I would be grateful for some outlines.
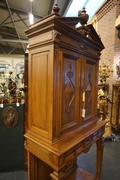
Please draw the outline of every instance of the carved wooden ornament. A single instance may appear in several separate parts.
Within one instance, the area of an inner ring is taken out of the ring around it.
[[[5,126],[5,127],[10,128],[14,128],[18,123],[18,113],[15,108],[14,108],[10,106],[8,107],[7,107],[3,110],[2,115],[2,121]]]

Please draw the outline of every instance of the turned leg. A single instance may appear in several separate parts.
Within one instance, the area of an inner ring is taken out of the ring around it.
[[[103,141],[103,137],[101,137],[101,138],[97,140],[96,144],[97,148],[97,155],[96,159],[97,157],[96,162],[96,176],[95,180],[101,180],[101,172],[102,166],[103,152],[103,148],[104,146]]]
[[[51,180],[63,180],[65,176],[65,173],[64,173],[60,171],[61,172],[54,171],[54,172],[50,174],[51,178]]]

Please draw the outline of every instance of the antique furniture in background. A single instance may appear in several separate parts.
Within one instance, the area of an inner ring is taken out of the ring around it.
[[[24,106],[22,103],[18,108],[15,103],[9,104],[11,103],[6,103],[3,108],[0,108],[0,172],[6,172],[23,170],[24,162],[24,156],[23,152],[24,148],[24,139],[23,135],[24,131],[23,132],[24,122]]]
[[[86,178],[100,180],[101,178],[101,172],[103,149],[103,140],[102,136],[104,133],[105,121],[99,121],[97,114],[98,75],[98,68],[101,51],[104,47],[99,37],[95,31],[92,25],[85,26],[88,17],[84,8],[82,12],[79,12],[79,17],[61,17],[58,13],[59,9],[56,3],[53,9],[53,13],[34,24],[26,31],[29,41],[28,86],[28,106],[27,115],[28,126],[25,134],[26,142],[26,148],[28,152],[28,180],[35,180],[42,179],[47,180],[60,180],[77,179],[75,180]],[[88,152],[94,141],[97,145],[97,152],[96,175],[91,174],[77,166],[77,156],[84,152]],[[80,21],[83,25],[77,28],[75,26]]]
[[[118,79],[117,79],[115,84],[112,85],[112,98],[113,104],[111,108],[111,124],[113,128],[117,131],[119,128],[120,130],[120,61],[118,65],[116,63],[116,73],[118,77]]]
[[[8,172],[12,171],[23,170],[24,164],[24,153],[23,155],[24,147],[24,91],[23,93],[24,85],[24,66],[23,62],[16,63],[16,66],[12,67],[9,63],[0,61],[0,146],[0,172]]]
[[[1,109],[3,107],[5,103],[16,103],[17,106],[19,106],[19,104],[24,98],[24,90],[23,92],[24,86],[24,65],[20,63],[21,64],[16,64],[21,67],[16,67],[16,69],[11,66],[8,65],[0,66],[1,67],[0,70],[0,105]],[[15,71],[19,73],[17,74],[15,74]],[[19,71],[19,68],[23,68],[21,69]]]
[[[119,128],[120,130],[120,84],[118,83],[114,84],[112,86],[112,102],[113,102],[111,110],[111,126],[117,131]]]

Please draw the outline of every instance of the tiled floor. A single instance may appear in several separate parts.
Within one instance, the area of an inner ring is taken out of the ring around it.
[[[120,142],[112,142],[112,140],[110,139],[106,139],[104,143],[104,151],[103,158],[102,175],[102,180],[120,180]],[[94,174],[95,174],[95,165],[96,159],[95,154],[96,150],[96,146],[94,143],[90,150],[87,154],[83,154],[78,157],[78,165],[90,172]],[[16,171],[18,172],[0,173],[0,180],[27,180],[27,172],[21,171]]]

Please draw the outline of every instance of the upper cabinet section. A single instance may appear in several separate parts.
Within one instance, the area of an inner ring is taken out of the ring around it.
[[[100,52],[104,47],[99,37],[92,26],[93,25],[85,25],[87,16],[84,8],[83,12],[79,12],[79,16],[71,18],[67,17],[60,17],[58,13],[58,8],[56,4],[53,14],[52,14],[44,18],[38,22],[32,25],[26,32],[29,39],[29,45],[28,78],[28,120],[28,133],[35,136],[37,138],[46,140],[48,142],[53,143],[67,137],[71,134],[83,129],[83,126],[86,127],[98,121],[97,113],[98,73],[98,68],[100,56]],[[75,26],[79,21],[83,25],[77,28]]]

